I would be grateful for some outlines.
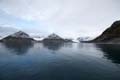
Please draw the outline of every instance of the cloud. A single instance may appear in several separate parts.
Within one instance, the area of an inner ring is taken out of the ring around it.
[[[1,10],[10,15],[29,21],[34,21],[44,25],[36,28],[40,29],[43,28],[47,30],[45,31],[50,33],[54,32],[57,33],[63,36],[76,37],[83,35],[88,36],[86,35],[92,36],[96,36],[100,34],[101,32],[112,24],[112,22],[118,19],[119,19],[119,13],[120,15],[118,0],[0,0],[0,10]]]
[[[0,36],[3,37],[4,37],[18,31],[20,30],[16,28],[8,25],[0,25]]]

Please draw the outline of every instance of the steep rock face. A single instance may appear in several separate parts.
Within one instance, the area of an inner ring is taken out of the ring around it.
[[[53,33],[54,34],[49,35],[48,37],[43,40],[43,42],[51,42],[49,43],[54,42],[52,43],[64,42],[65,40],[59,36]]]
[[[21,31],[17,32],[6,37],[2,39],[2,42],[20,42],[18,43],[25,42],[30,42],[34,40],[35,39],[33,39],[27,34],[24,32]]]
[[[115,22],[111,25],[112,26],[107,29],[99,36],[95,39],[90,42],[106,42],[115,43],[120,42],[120,21],[117,21]]]

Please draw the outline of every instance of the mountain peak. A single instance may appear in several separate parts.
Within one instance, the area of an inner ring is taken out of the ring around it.
[[[54,33],[50,34],[47,38],[48,39],[63,39],[61,37]]]
[[[6,42],[15,43],[13,42],[20,43],[30,43],[28,42],[32,43],[30,42],[35,40],[32,38],[26,33],[22,31],[19,31],[6,37],[1,40],[2,42]]]
[[[24,38],[30,38],[30,36],[26,33],[22,31],[19,31],[9,36],[14,37],[19,38],[17,37]]]

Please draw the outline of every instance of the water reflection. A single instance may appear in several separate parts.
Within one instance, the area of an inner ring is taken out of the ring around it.
[[[34,45],[33,44],[32,42],[19,42],[16,41],[12,42],[4,42],[3,45],[9,50],[13,52],[11,53],[14,53],[18,55],[22,55],[26,53],[27,53],[27,52],[29,49],[30,48]]]
[[[117,66],[110,62],[105,59],[101,58],[101,56],[97,54],[99,53],[102,54],[103,50],[106,54],[110,52],[106,51],[112,49],[110,48],[105,45],[101,46],[102,45],[97,45],[101,50],[102,51],[96,50],[96,46],[95,46],[92,44],[68,44],[45,44],[45,42],[42,46],[41,43],[35,43],[33,48],[32,45],[33,44],[23,43],[25,44],[17,43],[4,43],[5,47],[2,45],[0,45],[0,76],[0,80],[120,80],[120,68],[117,64]],[[18,56],[8,55],[9,53],[13,53],[9,50],[14,50],[14,52],[19,52],[19,54],[25,53],[29,50],[29,55]],[[59,51],[52,51],[58,53],[56,54],[50,54],[51,52],[51,50],[57,50]],[[108,49],[104,51],[104,48],[106,48]],[[50,50],[45,49],[47,48],[50,49]],[[6,55],[2,56],[1,55],[5,54]],[[85,54],[89,54],[90,55],[85,55]],[[23,50],[19,49],[22,48]],[[95,56],[97,55],[98,57]],[[44,48],[43,46],[44,44]]]
[[[98,47],[104,52],[104,56],[109,59],[114,63],[120,64],[120,45],[118,44],[97,44],[97,48]]]
[[[71,48],[73,47],[73,43],[69,42],[68,43],[64,43],[64,47]]]
[[[50,50],[56,51],[60,49],[63,45],[63,43],[58,43],[60,42],[57,43],[45,42],[43,44],[44,47],[49,49]]]

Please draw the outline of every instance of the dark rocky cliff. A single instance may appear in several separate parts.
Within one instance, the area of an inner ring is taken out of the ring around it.
[[[93,40],[89,42],[104,42],[107,43],[105,42],[112,43],[119,43],[120,41],[120,21],[116,21],[108,28],[99,36]]]

